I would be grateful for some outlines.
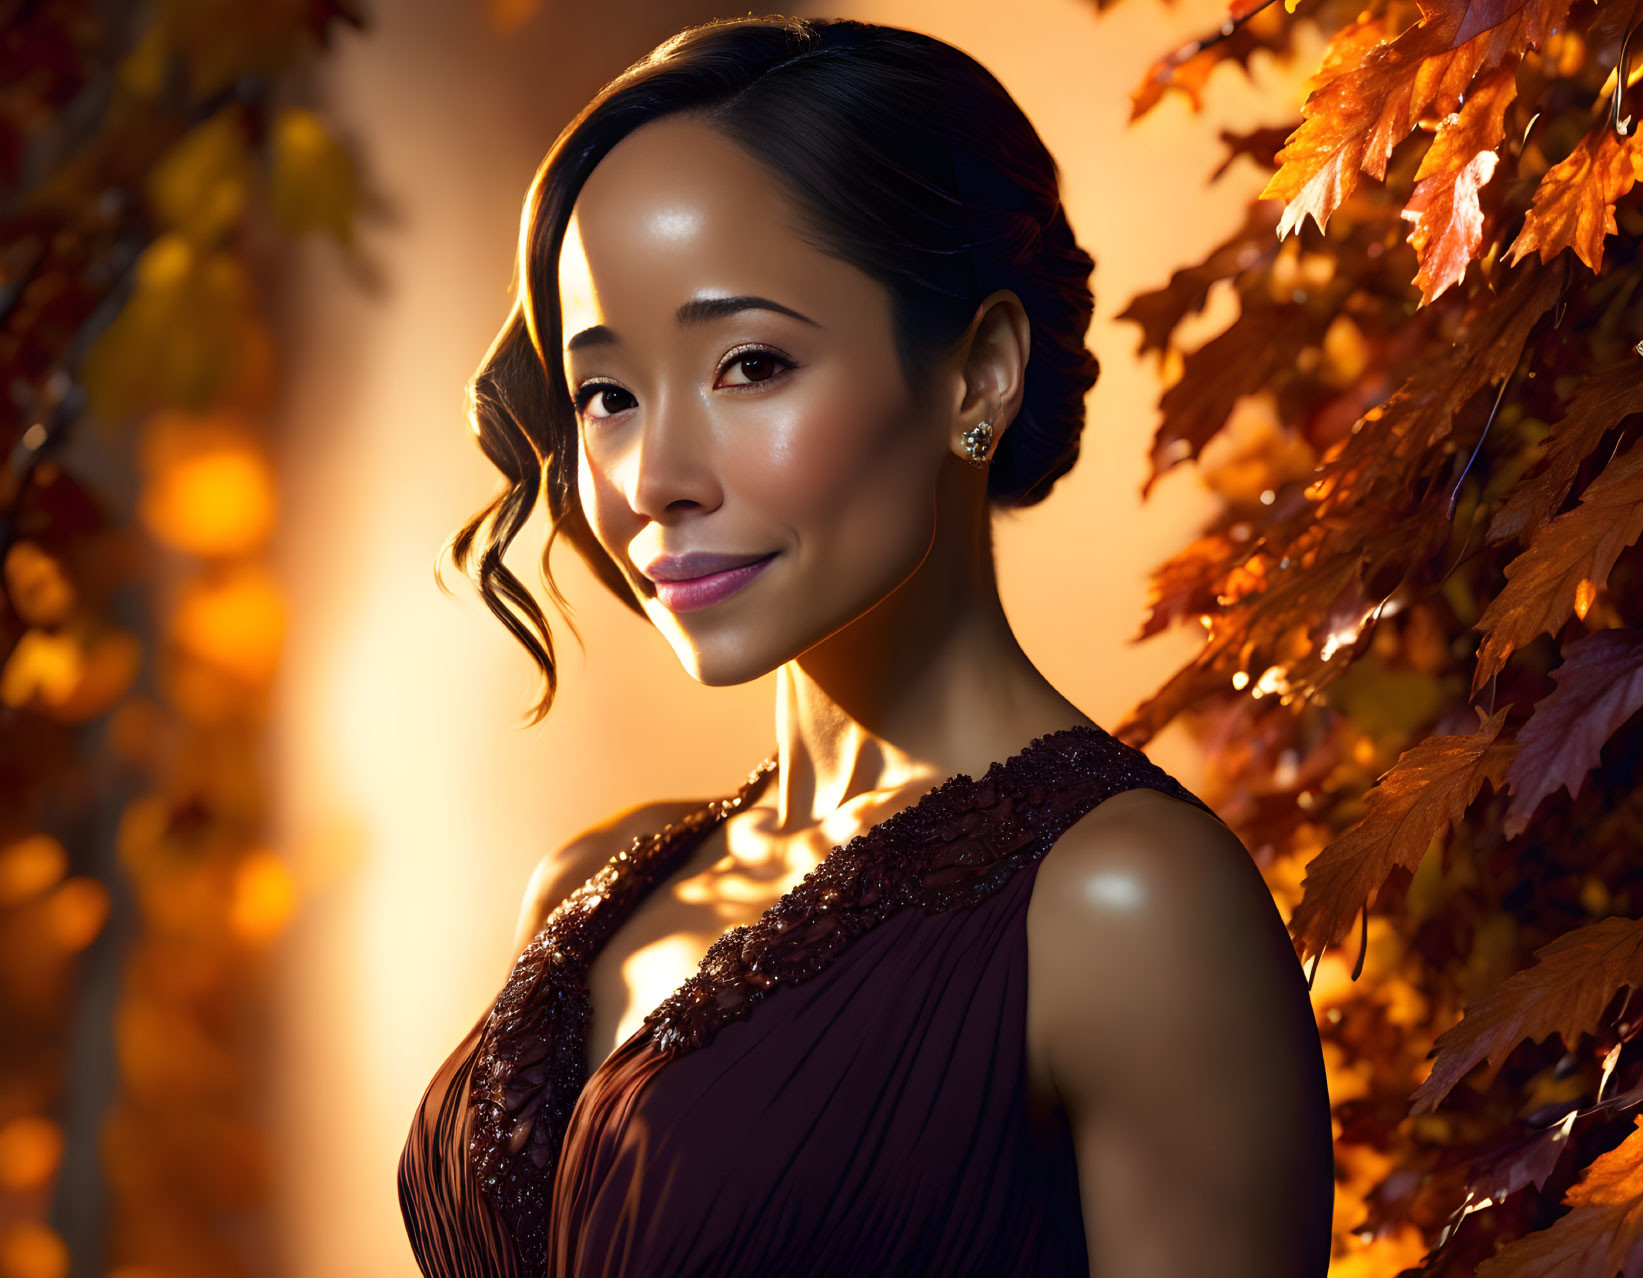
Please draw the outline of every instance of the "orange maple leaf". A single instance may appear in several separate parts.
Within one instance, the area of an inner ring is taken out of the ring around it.
[[[1307,864],[1302,883],[1303,895],[1290,920],[1290,932],[1300,945],[1302,962],[1338,940],[1396,865],[1414,871],[1433,843],[1460,819],[1486,781],[1498,788],[1511,759],[1512,743],[1495,741],[1511,707],[1502,706],[1470,734],[1431,736],[1405,751],[1367,794],[1365,815],[1321,850]]]
[[[1602,589],[1621,552],[1643,534],[1643,443],[1637,443],[1614,461],[1587,487],[1577,508],[1560,515],[1539,530],[1527,549],[1506,566],[1507,584],[1486,608],[1475,627],[1485,636],[1478,650],[1472,687],[1474,695],[1502,667],[1510,654],[1543,632],[1555,633],[1576,609]]]
[[[1459,111],[1450,114],[1441,123],[1416,172],[1416,185],[1401,215],[1415,224],[1409,238],[1421,265],[1415,279],[1425,305],[1461,279],[1482,243],[1483,221],[1478,191],[1491,178],[1498,160],[1496,150],[1505,134],[1505,111],[1517,93],[1515,65],[1507,63],[1488,71],[1473,85]]]
[[[1577,796],[1588,772],[1599,764],[1601,752],[1612,733],[1643,705],[1643,630],[1615,629],[1595,632],[1563,647],[1563,663],[1550,673],[1556,689],[1536,703],[1533,713],[1517,734],[1520,750],[1505,780],[1513,795],[1502,830],[1509,839],[1521,833],[1541,800],[1562,785],[1572,797]]]
[[[1278,157],[1281,166],[1258,197],[1287,201],[1279,227],[1280,239],[1311,213],[1320,230],[1356,185],[1360,170],[1382,180],[1392,151],[1413,129],[1416,119],[1435,106],[1453,110],[1476,76],[1506,63],[1517,64],[1527,50],[1537,48],[1567,14],[1572,0],[1421,0],[1422,18],[1392,39],[1376,45],[1355,59],[1338,55],[1335,62],[1349,67],[1310,93],[1303,107],[1303,121]],[[1362,30],[1346,34],[1356,52],[1365,40]]]
[[[1543,263],[1570,247],[1594,274],[1601,269],[1606,235],[1616,234],[1615,203],[1629,191],[1643,171],[1643,153],[1634,134],[1620,139],[1606,116],[1583,136],[1569,155],[1546,172],[1537,187],[1521,230],[1507,251],[1512,264],[1536,249]]]
[[[1643,986],[1643,920],[1611,917],[1564,934],[1535,951],[1536,964],[1510,976],[1496,991],[1465,1008],[1462,1019],[1434,1040],[1432,1071],[1411,1095],[1411,1115],[1432,1111],[1472,1068],[1487,1058],[1488,1067],[1480,1081],[1487,1086],[1514,1047],[1526,1038],[1538,1042],[1556,1032],[1567,1050],[1574,1050],[1581,1034],[1595,1032],[1604,1009],[1620,988]]]

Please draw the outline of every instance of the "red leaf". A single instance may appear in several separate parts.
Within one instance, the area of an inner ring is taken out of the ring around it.
[[[1517,734],[1520,750],[1506,778],[1513,795],[1502,830],[1509,839],[1522,832],[1541,800],[1561,786],[1577,797],[1587,773],[1599,764],[1601,751],[1612,734],[1643,705],[1643,630],[1614,630],[1598,631],[1565,646],[1563,663],[1551,673],[1556,689],[1537,703],[1531,716]]]
[[[1272,234],[1278,215],[1274,205],[1254,203],[1248,209],[1244,226],[1199,264],[1176,270],[1163,288],[1137,294],[1115,318],[1139,325],[1143,334],[1136,353],[1168,350],[1172,333],[1187,316],[1203,309],[1212,284],[1268,263],[1279,248]]]

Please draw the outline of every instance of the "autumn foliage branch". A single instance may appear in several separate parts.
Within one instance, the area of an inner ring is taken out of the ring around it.
[[[1173,92],[1200,110],[1213,70],[1261,51],[1289,55],[1297,23],[1314,22],[1330,39],[1294,123],[1220,138],[1271,176],[1235,235],[1121,312],[1169,369],[1146,487],[1189,458],[1224,499],[1219,517],[1155,573],[1141,639],[1180,623],[1203,626],[1204,647],[1117,729],[1139,745],[1179,715],[1209,749],[1218,809],[1245,836],[1286,915],[1320,1015],[1338,1136],[1336,1274],[1602,1278],[1643,1273],[1643,1063],[1625,1050],[1643,1023],[1643,592],[1636,541],[1643,532],[1643,326],[1637,201],[1643,0],[1319,0],[1253,8],[1237,0],[1219,32],[1160,57],[1131,95],[1137,121]],[[1216,289],[1232,293],[1238,313],[1219,335],[1185,350],[1177,334]]]

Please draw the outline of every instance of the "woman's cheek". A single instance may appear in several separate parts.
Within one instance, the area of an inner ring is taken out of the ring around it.
[[[888,469],[894,470],[898,428],[906,429],[905,419],[893,414],[879,414],[871,392],[863,386],[861,393],[814,395],[767,416],[758,428],[759,447],[740,447],[733,452],[745,492],[758,495],[761,504],[790,516],[839,512]]]
[[[624,554],[627,537],[620,525],[619,495],[612,484],[597,475],[589,459],[589,454],[585,444],[578,443],[578,498],[585,517],[600,544],[610,556],[620,563]]]

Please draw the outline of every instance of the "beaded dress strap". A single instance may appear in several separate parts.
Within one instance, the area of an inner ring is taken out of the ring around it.
[[[1097,727],[1080,725],[1038,738],[1009,760],[993,764],[978,782],[961,773],[835,850],[753,924],[731,928],[712,944],[695,973],[645,1020],[657,1049],[673,1057],[704,1047],[723,1024],[743,1016],[774,988],[807,981],[823,970],[850,942],[903,908],[916,907],[930,913],[979,905],[1024,866],[1043,856],[1062,833],[1110,795],[1132,788],[1152,787],[1216,815],[1206,804],[1137,750]]]
[[[518,957],[477,1041],[467,1100],[473,1112],[467,1152],[469,1171],[504,1222],[527,1273],[547,1266],[546,1209],[560,1148],[576,1100],[587,1081],[586,1038],[591,1007],[585,972],[601,947],[651,889],[680,865],[708,832],[744,804],[754,789],[777,765],[773,756],[754,770],[732,796],[708,802],[652,834],[637,836],[550,913],[532,941]]]

